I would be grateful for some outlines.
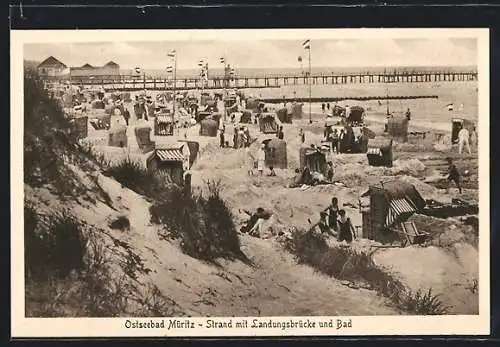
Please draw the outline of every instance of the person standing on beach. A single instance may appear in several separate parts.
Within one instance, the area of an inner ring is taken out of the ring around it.
[[[338,149],[338,153],[345,153],[346,150],[345,145],[345,133],[344,129],[341,129],[339,136],[339,142]]]
[[[411,115],[410,108],[407,108],[406,115],[406,117],[408,121],[411,120]]]
[[[327,108],[328,112],[330,109],[330,105],[331,104],[327,103]]]
[[[337,220],[339,232],[338,235],[338,240],[339,242],[346,241],[347,243],[351,243],[353,241],[355,233],[351,221],[349,217],[347,217],[346,212],[346,211],[342,209],[338,211],[339,219]]]
[[[328,182],[332,183],[333,181],[334,174],[334,170],[332,161],[329,161],[328,164],[328,166],[326,178]]]
[[[349,105],[346,105],[345,110],[345,118],[346,120],[349,119],[351,113],[351,109],[350,109]]]
[[[331,135],[331,147],[332,153],[334,153],[338,154],[339,152],[339,136],[337,128],[336,127],[333,131],[333,132]]]
[[[331,205],[328,208],[328,224],[330,228],[331,229],[336,232],[338,232],[338,223],[337,221],[339,209],[338,204],[338,199],[334,196],[331,201]]]
[[[265,165],[265,144],[262,144],[261,147],[258,152],[257,157],[257,168],[260,175],[261,177],[263,174],[263,173]]]
[[[244,130],[245,140],[246,138],[245,143],[245,147],[250,147],[251,141],[250,131],[249,131],[248,127],[244,127],[243,132]]]
[[[477,134],[476,127],[474,126],[470,135],[470,142],[472,145],[473,146],[477,146]]]
[[[136,119],[137,120],[142,119],[142,115],[140,106],[139,102],[139,98],[136,94],[135,99],[134,106],[134,112]]]
[[[223,148],[224,148],[225,141],[224,134],[224,130],[222,129],[220,129],[220,147]]]
[[[284,135],[283,126],[281,126],[280,125],[279,130],[277,134],[278,139],[282,140],[284,139]]]
[[[468,130],[467,130],[463,125],[458,134],[458,142],[459,148],[458,150],[460,155],[462,153],[463,149],[464,145],[465,146],[469,154],[470,155],[471,155],[471,151],[470,147],[469,142],[470,135]]]
[[[302,144],[305,142],[305,135],[303,129],[301,128],[299,132],[299,136]]]
[[[287,119],[291,119],[293,114],[293,105],[289,100],[285,105],[287,117]]]
[[[124,109],[122,115],[125,120],[127,126],[129,126],[130,113],[129,113],[128,109],[124,107]]]
[[[238,131],[236,126],[234,126],[233,143],[233,148],[235,149],[239,148],[237,147],[238,145]]]
[[[453,181],[457,187],[461,195],[462,191],[460,183],[460,175],[457,168],[453,163],[451,158],[447,158],[447,159],[449,166],[448,171],[448,175],[447,179],[449,182]]]
[[[323,104],[322,102],[322,113],[325,113],[325,107],[326,107],[324,102]]]

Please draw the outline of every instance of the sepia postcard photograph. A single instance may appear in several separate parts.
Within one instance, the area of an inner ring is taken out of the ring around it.
[[[11,167],[12,337],[195,336],[285,336],[490,334],[489,256],[489,29],[255,29],[251,30],[12,30],[11,37]]]

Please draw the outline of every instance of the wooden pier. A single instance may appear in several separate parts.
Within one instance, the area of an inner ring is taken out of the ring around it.
[[[310,77],[312,85],[335,85],[358,84],[393,83],[459,82],[477,81],[478,73],[474,71],[467,71],[463,72],[404,72],[376,74],[345,74],[317,75],[273,76],[236,76],[230,80],[223,77],[210,77],[203,87],[205,89],[240,88],[276,88],[288,86],[308,85]],[[119,76],[99,76],[83,78],[69,78],[70,84],[86,86],[103,86],[106,91],[134,91],[146,89],[151,90],[174,90],[174,80],[163,77],[156,77],[124,75]],[[202,81],[198,78],[177,78],[176,85],[177,90],[190,90],[202,88]]]
[[[267,103],[279,103],[284,101],[289,101],[293,100],[302,103],[306,103],[310,101],[314,103],[331,102],[336,102],[349,100],[366,101],[371,101],[376,100],[380,101],[387,100],[400,100],[423,99],[436,99],[440,98],[436,95],[408,95],[404,96],[394,95],[381,95],[377,96],[362,96],[358,97],[354,96],[344,97],[312,97],[310,100],[308,97],[300,98],[302,97],[292,98],[291,97],[285,98],[259,98],[260,101]]]

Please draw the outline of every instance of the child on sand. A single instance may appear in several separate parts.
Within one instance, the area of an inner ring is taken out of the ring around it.
[[[346,211],[342,209],[338,212],[339,218],[337,221],[339,230],[338,237],[338,241],[340,242],[345,241],[350,244],[353,240],[355,234],[354,231],[351,221],[349,217],[348,216],[347,218]]]
[[[299,136],[302,144],[305,142],[305,135],[303,129],[301,128],[299,132]]]
[[[337,219],[339,210],[338,203],[338,199],[335,197],[333,197],[331,203],[331,204],[328,208],[328,224],[331,229],[336,232],[338,232],[338,224]]]

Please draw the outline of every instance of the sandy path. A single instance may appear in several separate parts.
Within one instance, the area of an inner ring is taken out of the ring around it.
[[[267,316],[302,315],[356,315],[397,314],[388,301],[378,296],[375,292],[364,289],[353,289],[343,285],[339,281],[315,272],[309,267],[296,264],[295,260],[271,241],[241,236],[242,250],[252,261],[254,265],[248,265],[238,261],[233,262],[222,260],[218,266],[201,262],[182,253],[176,244],[159,239],[156,226],[151,225],[149,221],[149,205],[142,197],[107,178],[102,178],[101,182],[113,200],[129,211],[131,230],[120,235],[121,240],[131,244],[144,261],[146,267],[152,270],[150,274],[142,276],[141,281],[150,280],[157,285],[162,292],[171,298],[189,315],[234,316],[257,315]]]

